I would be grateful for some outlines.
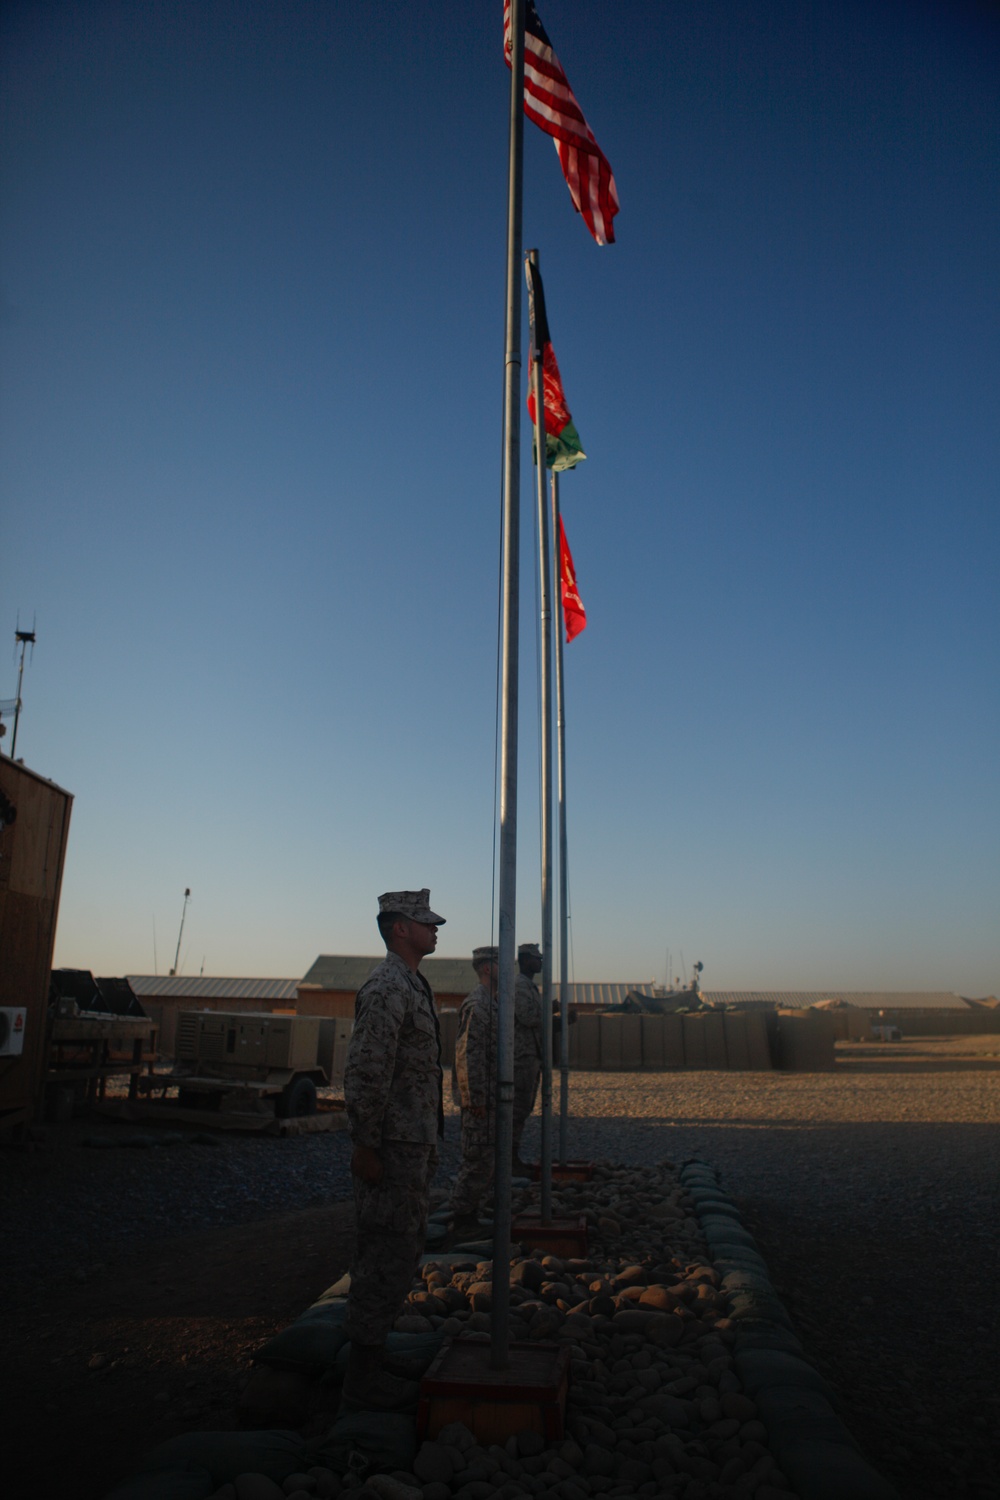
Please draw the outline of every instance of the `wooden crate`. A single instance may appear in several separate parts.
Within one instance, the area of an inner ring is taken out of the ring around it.
[[[504,1443],[508,1437],[525,1430],[537,1432],[549,1441],[564,1437],[565,1409],[569,1372],[569,1347],[537,1342],[511,1342],[507,1369],[492,1369],[490,1343],[462,1340],[445,1343],[421,1381],[417,1413],[417,1440],[434,1439],[447,1424],[458,1421],[466,1425],[482,1447]]]
[[[543,1249],[560,1257],[586,1258],[588,1241],[586,1216],[569,1219],[553,1219],[543,1226],[538,1210],[529,1210],[512,1221],[511,1241]]]

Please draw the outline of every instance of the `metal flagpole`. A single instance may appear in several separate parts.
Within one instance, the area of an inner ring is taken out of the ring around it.
[[[557,738],[557,778],[559,838],[560,990],[560,1090],[559,1159],[565,1165],[567,1158],[569,1068],[568,897],[565,740],[564,678],[563,671],[564,623],[562,596],[562,576],[560,542],[560,509],[558,471],[552,471],[551,479],[552,534],[556,580],[555,589],[555,659]]]
[[[537,250],[527,252],[531,349],[531,374],[535,403],[536,480],[540,594],[541,838],[542,1056],[541,1180],[541,1223],[550,1224],[552,1208],[552,783],[551,592],[552,569],[549,520],[546,490],[546,446],[544,422],[544,393],[542,355],[536,324],[534,274],[539,266]]]
[[[504,1370],[509,1366],[510,1242],[512,1223],[513,1070],[513,996],[515,979],[516,859],[518,707],[518,604],[520,521],[519,490],[520,439],[522,183],[524,63],[524,0],[511,0],[511,72],[509,129],[504,408],[502,666],[499,904],[499,969],[497,1045],[497,1099],[492,1296],[491,1301],[491,1367]]]

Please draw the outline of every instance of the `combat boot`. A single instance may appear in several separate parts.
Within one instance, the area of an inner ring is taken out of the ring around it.
[[[347,1367],[342,1389],[342,1409],[348,1411],[373,1410],[399,1410],[415,1405],[419,1395],[419,1382],[399,1378],[382,1369],[383,1345],[367,1346],[351,1342]]]

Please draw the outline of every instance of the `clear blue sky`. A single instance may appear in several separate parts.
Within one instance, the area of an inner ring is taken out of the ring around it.
[[[11,3],[3,7],[0,697],[15,693],[14,628],[37,620],[38,644],[26,673],[18,755],[76,797],[55,960],[105,973],[149,972],[171,966],[185,887],[192,887],[181,962],[186,972],[300,976],[319,952],[376,952],[375,896],[388,887],[429,885],[447,921],[438,951],[461,954],[490,936],[508,76],[501,55],[502,0],[364,5],[300,0]],[[539,0],[543,20],[618,181],[618,244],[598,249],[572,209],[551,142],[526,123],[525,242],[541,254],[554,345],[588,460],[563,481],[564,514],[590,624],[566,651],[574,976],[646,980],[702,958],[705,987],[952,988],[971,996],[1000,991],[998,872],[998,143],[1000,34],[995,7],[952,0],[680,0],[672,5]],[[539,937],[534,525],[525,508],[518,937]]]

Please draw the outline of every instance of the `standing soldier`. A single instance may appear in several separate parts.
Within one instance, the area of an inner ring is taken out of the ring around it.
[[[431,1181],[437,1164],[437,1138],[443,1135],[442,1077],[438,1020],[432,990],[418,965],[436,947],[438,927],[446,920],[429,908],[429,889],[386,893],[379,897],[378,927],[388,953],[358,992],[344,1078],[345,1105],[354,1148],[351,1164],[357,1223],[357,1242],[350,1273],[346,1330],[352,1344],[342,1393],[352,1405],[387,1409],[412,1397],[414,1388],[381,1368],[387,1336],[408,1293],[424,1247]]]
[[[478,1213],[482,1197],[492,1182],[494,1169],[496,1102],[498,947],[484,946],[473,950],[472,963],[480,982],[463,1003],[460,1011],[456,1047],[456,1069],[461,1105],[461,1135],[462,1157],[453,1192],[453,1221],[449,1239],[452,1244],[479,1231]]]
[[[530,1169],[520,1158],[520,1143],[525,1124],[534,1107],[542,1059],[542,1011],[541,998],[531,977],[541,972],[543,966],[542,955],[538,944],[528,943],[518,947],[518,973],[514,993],[514,1096],[513,1115],[512,1170],[526,1174]]]

